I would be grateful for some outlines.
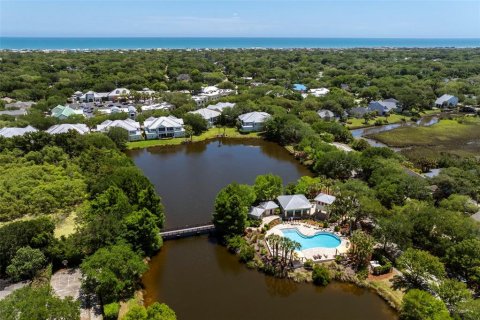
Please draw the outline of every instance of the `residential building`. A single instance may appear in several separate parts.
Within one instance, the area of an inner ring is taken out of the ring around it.
[[[4,110],[0,111],[0,115],[6,115],[11,116],[16,118],[17,117],[22,116],[27,114],[27,110],[25,109],[16,109],[12,110]]]
[[[324,96],[330,92],[330,90],[326,88],[316,88],[308,90],[308,94],[312,95],[316,97],[320,97]]]
[[[189,112],[189,113],[195,114],[198,114],[204,118],[207,122],[208,123],[208,127],[212,127],[217,121],[221,113],[217,111],[208,109],[207,108],[204,108]]]
[[[129,90],[125,88],[116,88],[107,95],[108,100],[111,101],[115,102],[116,101],[125,99],[126,101],[130,95],[130,90]]]
[[[67,133],[72,130],[77,132],[82,135],[87,133],[90,131],[86,124],[60,124],[59,125],[55,125],[49,128],[46,132],[50,134],[58,134]]]
[[[313,206],[307,198],[302,194],[298,194],[294,195],[283,195],[276,197],[280,207],[281,212],[284,218],[299,218],[307,215],[311,215]]]
[[[28,126],[23,128],[15,127],[11,127],[1,128],[0,131],[0,136],[7,138],[10,138],[16,136],[22,136],[26,133],[33,132],[37,132],[38,130],[31,126]]]
[[[163,102],[155,104],[141,106],[142,113],[143,111],[160,110],[164,110],[166,111],[174,109],[174,105],[167,102]]]
[[[206,105],[212,101],[218,100],[219,98],[230,95],[236,93],[236,91],[231,89],[220,89],[214,86],[203,87],[201,93],[192,97],[192,98],[195,102],[197,105],[202,107]]]
[[[371,101],[368,106],[369,111],[373,112],[377,112],[378,115],[384,115],[398,110],[398,101],[392,98],[389,99],[376,101]]]
[[[145,134],[147,139],[170,138],[184,137],[185,135],[184,123],[183,119],[180,119],[173,116],[169,116],[167,117],[161,117],[157,118],[151,117],[145,120],[144,125]]]
[[[370,112],[368,108],[364,107],[356,107],[348,110],[348,115],[352,117],[359,118],[363,118],[364,115]]]
[[[335,119],[335,115],[332,111],[324,109],[321,109],[317,111],[317,113],[321,119],[326,120],[333,120]]]
[[[275,210],[279,208],[277,204],[275,202],[271,201],[261,202],[258,206],[252,206],[248,214],[251,217],[256,219],[260,219],[266,216],[272,215],[275,214]]]
[[[17,102],[7,103],[5,104],[5,108],[8,109],[28,109],[33,105],[36,103],[32,101],[15,101]]]
[[[327,208],[335,202],[336,198],[335,196],[323,193],[320,193],[315,197],[314,202],[315,200],[316,210],[318,212],[323,212],[323,213],[327,211]]]
[[[98,125],[96,131],[107,133],[111,128],[116,127],[124,129],[128,132],[128,140],[133,141],[142,140],[143,138],[139,123],[131,119],[124,120],[107,120],[102,123]]]
[[[133,106],[128,106],[127,108],[127,112],[130,119],[134,120],[136,118],[137,112],[136,108]]]
[[[435,106],[443,108],[454,107],[458,104],[459,101],[457,97],[452,95],[446,94],[445,94],[435,100]]]
[[[236,105],[235,103],[223,102],[219,102],[217,103],[212,105],[208,105],[207,108],[208,109],[217,111],[221,113],[227,108],[232,108]]]
[[[61,120],[63,120],[73,115],[83,115],[83,109],[76,110],[71,108],[72,107],[59,105],[57,106],[51,110],[51,116],[57,118]]]
[[[238,118],[240,122],[242,132],[243,131],[262,131],[264,127],[264,124],[267,119],[271,117],[271,115],[265,112],[260,112],[254,111],[256,112],[252,112],[240,115]]]
[[[296,91],[303,93],[305,93],[307,91],[307,87],[303,84],[301,84],[295,83],[297,84],[293,84],[293,90]]]

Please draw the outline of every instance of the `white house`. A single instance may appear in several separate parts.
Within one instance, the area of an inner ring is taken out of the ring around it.
[[[267,201],[261,203],[257,206],[251,208],[248,214],[251,217],[256,219],[260,219],[266,216],[275,214],[275,210],[280,207],[274,202],[272,201]]]
[[[174,105],[167,102],[163,102],[155,104],[141,106],[142,113],[143,111],[160,110],[166,110],[164,111],[172,110],[174,107]]]
[[[15,127],[11,127],[1,128],[0,131],[0,136],[2,136],[6,138],[10,138],[16,136],[22,136],[26,133],[31,132],[35,132],[39,131],[35,128],[31,126],[28,126],[23,128]]]
[[[312,205],[308,199],[302,194],[297,194],[295,195],[282,195],[277,197],[277,200],[280,206],[280,208],[284,218],[299,218],[303,216],[312,214]]]
[[[317,111],[317,113],[321,119],[326,120],[333,120],[335,119],[335,115],[332,111],[324,109],[321,109]]]
[[[157,118],[151,117],[145,120],[144,125],[145,134],[147,139],[167,138],[180,137],[184,137],[185,134],[184,123],[183,119],[180,119],[173,116],[166,117],[161,117]]]
[[[223,102],[217,102],[219,103],[207,106],[207,109],[214,110],[222,113],[226,108],[232,108],[236,105],[235,103]]]
[[[457,97],[452,95],[445,94],[440,97],[436,99],[435,104],[438,107],[446,108],[451,107],[455,107],[458,103],[459,101]]]
[[[315,201],[316,209],[317,212],[326,212],[326,211],[328,207],[329,206],[335,202],[336,198],[335,196],[323,193],[321,193],[317,195],[314,200]]]
[[[206,87],[202,88],[202,92],[196,96],[192,96],[192,98],[198,106],[204,106],[208,103],[212,101],[216,100],[222,97],[227,96],[231,94],[233,94],[237,91],[230,89],[220,89],[214,86],[208,86],[210,87]]]
[[[49,128],[46,132],[53,135],[54,134],[58,134],[67,133],[72,130],[77,132],[82,135],[87,133],[90,131],[87,125],[79,123],[80,124],[61,124],[55,125]]]
[[[320,97],[324,96],[330,92],[330,90],[326,88],[313,88],[315,89],[310,89],[308,90],[308,94],[312,95],[316,97]]]
[[[265,112],[260,112],[254,111],[256,112],[252,112],[240,115],[238,118],[240,122],[241,128],[241,130],[246,131],[259,131],[263,130],[264,125],[265,121],[271,117],[271,115]]]
[[[107,120],[97,126],[97,131],[107,133],[110,128],[117,127],[124,129],[128,132],[128,141],[135,141],[142,140],[143,138],[139,123],[131,119],[127,119],[125,120]]]
[[[383,115],[397,110],[399,101],[395,99],[391,98],[389,99],[377,101],[371,101],[368,106],[369,111],[376,112],[379,114],[377,115]]]
[[[130,90],[125,88],[117,88],[115,89],[109,93],[108,93],[107,97],[109,101],[116,101],[123,98],[128,98],[130,94]]]
[[[206,108],[202,108],[194,111],[188,112],[194,114],[198,114],[204,118],[208,123],[208,126],[211,127],[217,122],[218,118],[221,114],[220,112]]]

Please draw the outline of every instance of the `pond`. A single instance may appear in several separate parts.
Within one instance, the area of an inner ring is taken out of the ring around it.
[[[179,319],[233,320],[238,319],[275,319],[279,320],[328,318],[333,319],[397,319],[395,312],[376,294],[349,284],[334,283],[325,288],[320,288],[307,284],[269,277],[257,271],[247,269],[235,256],[206,236],[201,236],[165,242],[161,250],[150,262],[150,270],[143,276],[146,304],[158,301],[165,302],[175,310]],[[210,221],[215,196],[222,187],[234,181],[252,184],[258,174],[273,173],[281,176],[285,184],[296,180],[303,175],[311,175],[310,171],[300,164],[283,148],[275,144],[261,140],[233,140],[211,141],[172,147],[152,148],[128,152],[132,159],[153,183],[161,197],[165,206],[168,227],[190,225]]]

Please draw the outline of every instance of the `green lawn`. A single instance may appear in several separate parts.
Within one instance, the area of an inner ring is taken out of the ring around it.
[[[367,125],[362,117],[361,119],[354,118],[349,118],[347,123],[347,127],[350,129],[357,129],[365,127],[374,126],[377,119],[382,120],[382,121],[386,119],[390,124],[395,123],[397,123],[403,121],[411,121],[411,117],[397,114],[393,114],[387,117],[380,116],[376,117],[377,118],[370,120]],[[427,110],[419,114],[422,116],[430,115],[441,112],[438,110]]]
[[[131,150],[134,149],[138,149],[156,146],[160,146],[179,145],[183,143],[187,140],[184,138],[174,138],[170,139],[146,140],[130,142],[127,145],[127,149]],[[198,136],[194,136],[193,139],[194,142],[202,141],[216,138],[218,136],[224,133],[224,128],[212,128]],[[245,134],[240,132],[235,128],[226,128],[225,133],[226,137],[231,138],[261,138],[260,134],[256,132]]]

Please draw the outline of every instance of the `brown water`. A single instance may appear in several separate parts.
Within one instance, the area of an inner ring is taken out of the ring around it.
[[[252,184],[258,174],[274,173],[282,177],[284,184],[296,181],[299,177],[312,174],[309,170],[293,159],[291,155],[283,148],[274,143],[268,142],[258,139],[243,140],[235,139],[224,139],[220,141],[209,141],[169,147],[152,148],[130,151],[129,154],[137,166],[141,169],[154,185],[164,204],[167,218],[166,228],[204,223],[211,220],[214,200],[220,189],[233,182]]]
[[[150,269],[142,278],[146,291],[145,297],[147,305],[156,301],[165,302],[175,310],[180,320],[212,320],[259,319],[263,320],[322,319],[397,319],[396,314],[384,301],[372,292],[347,284],[334,283],[322,289],[309,284],[298,284],[287,280],[268,277],[257,271],[248,269],[223,247],[207,236],[201,236],[165,242],[161,250],[150,262]],[[221,143],[213,141],[169,148],[159,148],[130,152],[130,156],[154,184],[165,203],[168,226],[175,226],[199,223],[210,219],[215,196],[221,188],[231,182],[252,183],[258,174],[274,173],[283,177],[284,183],[293,182],[303,175],[311,175],[309,171],[293,159],[281,146],[263,141],[228,140]]]

